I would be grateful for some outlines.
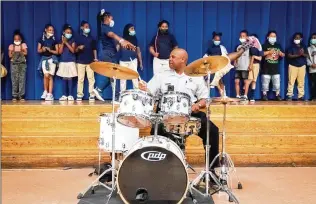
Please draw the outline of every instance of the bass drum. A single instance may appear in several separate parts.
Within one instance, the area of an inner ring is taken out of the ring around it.
[[[119,167],[117,179],[118,191],[124,203],[130,204],[139,203],[140,200],[146,203],[167,203],[172,204],[181,203],[185,197],[189,186],[189,179],[183,152],[181,150],[174,142],[167,138],[162,136],[157,136],[158,139],[154,139],[154,136],[146,136],[148,137],[141,138],[130,150]],[[137,199],[143,196],[143,199]]]

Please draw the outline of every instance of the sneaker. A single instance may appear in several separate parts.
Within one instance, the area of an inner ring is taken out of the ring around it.
[[[25,100],[24,96],[20,96],[22,97],[19,97],[20,102],[21,101],[25,101]]]
[[[67,96],[63,95],[59,100],[60,101],[67,101],[68,97],[67,99]]]
[[[45,90],[42,95],[41,98],[42,99],[46,99],[48,92]]]
[[[268,101],[268,99],[267,95],[263,95],[262,98],[263,101]]]
[[[236,98],[241,99],[241,96],[239,95],[237,95]]]
[[[69,95],[71,96],[68,96],[68,101],[74,101],[74,100],[73,96]]]
[[[47,93],[47,95],[45,99],[45,101],[53,101],[54,99],[53,95],[49,93]]]
[[[282,99],[280,95],[277,95],[276,98],[277,101],[282,101]]]
[[[250,96],[250,102],[255,102],[255,99],[253,95],[251,98]]]
[[[292,101],[292,97],[291,96],[287,96],[286,100],[288,101]]]
[[[77,101],[82,101],[83,97],[77,96],[77,100],[76,98]]]
[[[242,97],[241,95],[241,99],[244,100],[248,100],[248,99],[247,95],[243,95]]]
[[[298,98],[298,101],[304,101],[304,97],[300,97],[302,98]]]
[[[12,101],[17,101],[17,97],[12,97]]]
[[[89,99],[89,101],[95,101],[95,96],[90,96]]]
[[[102,95],[102,93],[99,89],[95,88],[93,91],[95,95],[98,100],[104,101],[104,100],[101,95]]]

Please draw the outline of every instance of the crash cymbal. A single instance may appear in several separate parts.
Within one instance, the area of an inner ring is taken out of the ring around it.
[[[91,69],[95,72],[101,75],[106,76],[111,78],[115,77],[117,79],[123,79],[128,80],[135,79],[139,77],[139,74],[136,72],[126,67],[121,66],[118,64],[107,62],[94,62],[90,64]]]
[[[227,66],[230,62],[229,58],[224,56],[208,56],[210,57],[206,57],[196,60],[188,65],[185,69],[184,71],[186,75],[194,77],[205,76],[208,74],[208,71],[209,70],[212,73],[214,73]],[[207,66],[208,67],[208,70],[207,70]]]
[[[227,103],[239,102],[242,100],[237,98],[223,97],[213,97],[215,98],[211,98],[212,102]]]

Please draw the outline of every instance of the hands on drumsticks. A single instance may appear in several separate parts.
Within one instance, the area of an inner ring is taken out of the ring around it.
[[[144,81],[140,79],[138,83],[138,88],[143,91],[147,91],[147,83]]]

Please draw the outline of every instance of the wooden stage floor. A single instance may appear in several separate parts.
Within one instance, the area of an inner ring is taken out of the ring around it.
[[[87,101],[79,102],[63,102],[27,101],[23,102],[1,101],[2,167],[7,168],[41,168],[64,167],[88,167],[97,163],[98,155],[97,143],[100,133],[100,129],[98,120],[100,113],[111,113],[111,102],[104,103],[97,101],[91,104]],[[316,166],[316,102],[277,102],[273,101],[265,102],[258,101],[252,104],[246,103],[231,104],[227,106],[227,151],[232,157],[237,166]],[[204,164],[204,151],[201,140],[196,136],[189,136],[186,146],[187,161],[192,164]],[[222,130],[223,105],[217,104],[211,104],[211,120]],[[140,136],[149,135],[150,129],[140,129]],[[103,160],[109,160],[109,153],[104,153]]]

